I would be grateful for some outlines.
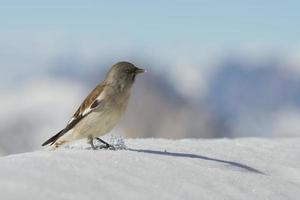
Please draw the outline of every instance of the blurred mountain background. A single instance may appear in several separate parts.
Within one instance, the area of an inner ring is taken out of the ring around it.
[[[251,1],[247,2],[231,1],[226,2],[204,1],[141,2],[137,1],[108,2],[94,1],[31,1],[0,1],[0,103],[1,109],[0,132],[0,153],[7,154],[39,149],[40,144],[63,127],[88,93],[103,79],[110,66],[119,61],[124,60],[132,62],[138,66],[147,69],[147,73],[137,78],[128,110],[121,123],[113,132],[134,138],[152,137],[175,138],[258,137],[300,137],[300,29],[297,25],[300,18],[299,8],[300,4],[296,1],[279,2],[265,1]]]

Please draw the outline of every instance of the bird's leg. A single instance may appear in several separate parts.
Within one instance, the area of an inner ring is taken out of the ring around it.
[[[96,139],[100,142],[106,145],[103,147],[99,147],[102,148],[108,149],[115,150],[115,147],[112,145],[97,137],[94,139]]]
[[[94,146],[93,140],[93,137],[89,137],[88,140],[89,145],[90,144],[92,149],[94,150],[98,149]]]

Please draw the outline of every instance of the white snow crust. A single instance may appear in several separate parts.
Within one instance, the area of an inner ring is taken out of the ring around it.
[[[170,199],[174,200],[191,199],[252,199],[300,199],[300,138],[270,139],[247,138],[243,139],[216,139],[212,140],[194,139],[173,140],[161,139],[129,139],[123,140],[118,138],[110,141],[116,146],[118,150],[91,150],[85,142],[81,141],[54,151],[43,149],[39,151],[0,157],[0,199],[6,200],[59,199],[81,200],[86,199],[126,199],[131,200],[152,199]]]

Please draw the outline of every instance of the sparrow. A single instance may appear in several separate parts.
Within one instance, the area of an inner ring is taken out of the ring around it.
[[[95,139],[104,144],[104,148],[114,149],[114,147],[101,139],[99,137],[111,131],[124,113],[127,107],[131,92],[132,85],[135,81],[136,75],[146,71],[137,67],[131,63],[123,61],[124,62],[119,62],[113,65],[107,74],[105,79],[97,85],[95,89],[88,95],[72,117],[67,124],[66,127],[43,143],[42,146],[49,145],[55,149],[64,144],[75,140],[87,138],[87,142],[91,145],[92,149],[96,149],[93,140]]]

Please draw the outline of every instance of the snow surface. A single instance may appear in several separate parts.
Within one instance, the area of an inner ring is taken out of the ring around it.
[[[117,140],[118,150],[92,150],[82,141],[56,151],[42,150],[33,152],[0,157],[0,198],[5,200],[16,199],[28,200],[37,199],[94,199],[173,199],[252,199],[300,199],[300,138],[280,139],[246,139],[222,139],[212,140],[190,139],[176,140],[154,139],[135,139]]]

